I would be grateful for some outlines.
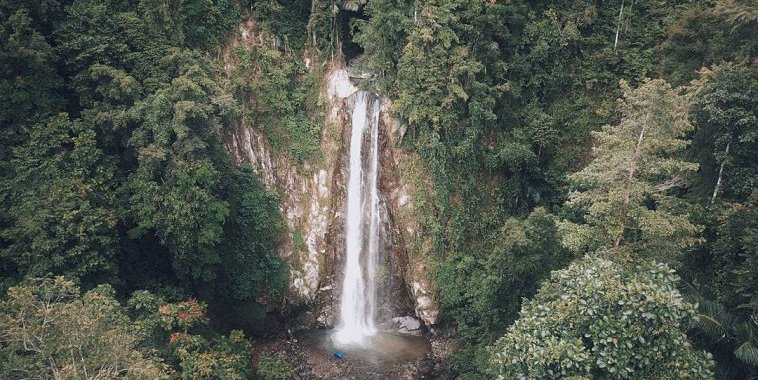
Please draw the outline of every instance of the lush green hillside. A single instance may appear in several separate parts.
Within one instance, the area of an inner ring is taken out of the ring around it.
[[[462,342],[448,369],[460,379],[517,378],[620,378],[649,377],[743,379],[758,376],[758,67],[755,60],[758,8],[749,0],[500,1],[442,0],[371,0],[350,12],[337,0],[131,0],[0,1],[0,360],[0,377],[89,378],[79,372],[97,367],[109,377],[251,378],[250,343],[238,329],[252,336],[279,329],[274,317],[284,304],[289,270],[276,251],[286,231],[277,193],[265,187],[252,169],[235,165],[221,143],[221,132],[244,120],[264,132],[275,152],[299,164],[319,159],[320,116],[316,106],[323,66],[355,58],[359,68],[372,74],[365,85],[393,101],[392,114],[406,125],[401,148],[421,156],[421,175],[432,179],[433,188],[418,201],[422,231],[433,243],[432,267],[443,325]],[[251,19],[262,42],[251,49],[233,49],[240,23]],[[267,357],[267,379],[292,370],[280,360]],[[224,56],[233,56],[234,67],[224,67]],[[629,342],[635,335],[654,340]]]

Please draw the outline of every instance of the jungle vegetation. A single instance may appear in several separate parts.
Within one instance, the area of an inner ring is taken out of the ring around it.
[[[292,367],[279,357],[263,357],[257,372],[249,361],[255,337],[278,327],[277,315],[285,301],[289,269],[276,251],[287,232],[276,192],[266,188],[252,168],[235,165],[223,146],[220,132],[240,123],[263,130],[276,153],[300,164],[319,157],[320,119],[317,104],[321,68],[336,61],[351,62],[371,75],[370,88],[393,101],[392,113],[407,126],[401,147],[417,154],[433,187],[419,209],[423,232],[434,243],[430,261],[442,310],[440,325],[462,343],[447,369],[459,379],[575,379],[680,378],[750,379],[758,375],[758,71],[756,63],[758,8],[751,0],[680,0],[572,1],[368,0],[358,12],[346,13],[340,0],[0,0],[0,378],[274,379],[291,377]],[[241,23],[253,20],[262,42],[249,50],[230,48]],[[234,56],[235,67],[227,71],[222,56]]]

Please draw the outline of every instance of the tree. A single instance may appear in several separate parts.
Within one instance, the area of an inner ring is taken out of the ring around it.
[[[458,1],[436,0],[423,3],[419,11],[418,20],[409,35],[398,65],[397,86],[403,89],[398,94],[394,109],[408,122],[410,131],[414,134],[425,132],[444,133],[461,125],[455,111],[466,107],[471,94],[467,93],[468,87],[476,85],[476,74],[483,70],[483,66],[471,52],[471,48],[462,41],[456,29],[458,23],[466,22],[461,13],[472,11]],[[487,112],[491,121],[495,117],[491,112]]]
[[[167,362],[177,370],[180,378],[186,380],[197,379],[242,380],[251,378],[252,370],[250,364],[251,344],[240,330],[232,330],[228,336],[210,334],[208,328],[207,308],[205,304],[192,298],[177,302],[167,302],[164,298],[145,291],[136,291],[127,303],[135,325],[145,338],[145,345],[162,353]]]
[[[704,217],[707,241],[695,248],[682,263],[682,272],[686,285],[687,295],[698,304],[699,318],[692,331],[694,340],[714,354],[717,364],[717,374],[720,379],[750,378],[758,374],[758,191],[746,200],[729,204],[722,201],[708,209]]]
[[[640,252],[644,254],[654,253],[663,259],[669,259],[696,242],[695,235],[701,230],[676,209],[677,199],[671,190],[681,187],[686,175],[696,170],[698,165],[681,160],[677,154],[689,144],[683,137],[693,129],[687,118],[687,102],[662,80],[649,80],[637,89],[631,89],[625,82],[621,83],[625,96],[618,102],[623,117],[617,126],[606,125],[598,132],[593,133],[596,143],[593,160],[582,170],[570,176],[579,189],[569,195],[568,206],[582,209],[584,223],[577,225],[570,222],[567,226],[568,244],[575,248],[605,249],[611,248],[616,252]]]
[[[233,101],[210,76],[208,68],[193,54],[178,51],[166,58],[179,74],[171,83],[135,105],[132,111],[140,124],[131,136],[130,144],[137,149],[138,167],[128,180],[131,207],[137,226],[130,231],[132,238],[149,231],[156,234],[173,255],[172,265],[180,278],[211,280],[215,277],[215,267],[220,261],[214,247],[221,239],[223,222],[228,215],[228,201],[218,198],[219,173],[211,152],[219,142],[217,133],[223,118],[232,106]]]
[[[562,267],[570,259],[567,250],[561,246],[561,239],[556,224],[556,219],[542,208],[538,208],[523,221],[513,217],[506,221],[498,231],[482,238],[494,247],[489,251],[452,255],[443,262],[437,263],[436,267],[441,305],[448,311],[446,317],[452,319],[456,326],[458,335],[469,343],[478,342],[490,343],[504,332],[507,326],[516,319],[521,299],[534,295],[540,282],[548,275],[550,270]],[[485,345],[463,346],[451,364],[459,373],[471,376],[481,371],[481,363],[486,361]]]
[[[49,273],[62,274],[75,278],[91,275],[111,273],[114,269],[112,261],[116,251],[117,236],[115,229],[118,219],[113,207],[115,193],[112,187],[114,173],[113,162],[99,150],[95,132],[92,127],[80,121],[70,120],[67,114],[60,114],[32,128],[27,143],[16,149],[12,163],[17,174],[11,183],[17,199],[9,210],[14,224],[2,232],[2,237],[11,243],[2,253],[16,263],[21,275],[44,276]]]
[[[651,262],[629,269],[611,261],[595,257],[590,257],[573,263],[566,269],[553,272],[550,279],[542,285],[537,295],[523,306],[519,318],[497,342],[492,348],[491,371],[501,379],[542,379],[565,378],[587,379],[592,378],[617,379],[643,378],[656,379],[702,379],[713,378],[713,363],[710,354],[693,349],[684,332],[695,317],[695,307],[685,301],[677,289],[678,277],[665,265]]]
[[[5,4],[0,4],[0,67],[0,117],[0,138],[3,143],[0,147],[0,158],[7,159],[8,142],[14,140],[13,133],[21,133],[20,129],[41,121],[62,107],[63,101],[57,91],[62,84],[55,68],[57,57],[43,35],[36,29],[29,10],[21,6],[9,7]]]
[[[516,316],[520,299],[533,295],[540,281],[552,268],[556,268],[566,261],[568,255],[561,245],[561,240],[555,222],[555,218],[540,207],[524,220],[511,218],[505,222],[501,229],[488,238],[497,241],[494,249],[486,254],[477,255],[467,254],[449,258],[449,262],[438,266],[438,277],[440,281],[440,296],[442,304],[450,310],[450,316],[456,320],[459,334],[471,338],[482,338],[488,334],[499,335],[502,331]],[[478,278],[476,282],[470,282],[470,278]]]
[[[264,132],[275,154],[289,157],[299,164],[309,160],[315,160],[320,152],[320,128],[309,120],[308,112],[319,112],[308,109],[309,103],[305,101],[308,81],[303,79],[304,67],[292,55],[265,46],[255,46],[250,49],[239,48],[235,49],[236,66],[231,78],[231,91],[243,106],[241,110],[241,124],[257,127]]]
[[[364,9],[371,22],[362,22],[356,23],[356,31],[354,39],[364,50],[361,68],[377,76],[377,84],[383,92],[389,90],[395,78],[398,62],[403,53],[403,49],[397,49],[404,45],[409,31],[412,27],[414,10],[412,1],[404,0],[384,0],[368,2]]]
[[[258,361],[258,369],[257,374],[260,380],[288,380],[293,378],[294,374],[294,370],[291,364],[288,363],[282,356],[276,355],[272,355],[264,353],[260,357]]]
[[[0,377],[8,379],[28,378],[51,379],[162,379],[169,378],[161,361],[138,347],[139,336],[133,328],[132,323],[114,297],[114,290],[109,285],[101,285],[81,295],[78,288],[73,282],[62,277],[51,279],[33,279],[22,285],[10,288],[7,298],[0,303],[0,363]]]
[[[186,44],[193,47],[199,47],[208,49],[219,45],[227,36],[229,32],[239,25],[240,17],[240,7],[241,1],[237,0],[189,0],[182,3],[183,10],[178,14],[182,17],[183,32]]]
[[[227,187],[225,197],[230,203],[230,213],[224,224],[224,238],[217,248],[222,259],[220,266],[220,277],[216,284],[218,294],[231,298],[231,303],[237,304],[242,300],[250,301],[265,295],[275,299],[283,298],[288,282],[288,267],[278,254],[277,249],[285,231],[286,227],[279,208],[279,198],[275,192],[266,188],[258,179],[252,168],[244,167],[230,172],[224,182]]]
[[[10,215],[10,208],[16,201],[13,188],[10,182],[15,176],[13,167],[10,163],[14,149],[25,142],[30,127],[36,123],[42,122],[64,106],[62,97],[57,92],[62,82],[55,69],[57,57],[38,27],[45,24],[39,18],[46,19],[47,8],[57,8],[54,1],[36,1],[27,3],[20,1],[9,2],[5,1],[0,4],[0,230],[13,224]],[[12,276],[16,273],[15,263],[0,257],[0,277]],[[7,243],[4,238],[0,237],[0,251]]]
[[[701,70],[701,79],[693,86],[695,91],[692,118],[697,129],[693,140],[693,148],[703,169],[698,174],[698,184],[710,198],[712,204],[719,198],[734,199],[746,199],[758,185],[758,169],[755,165],[754,159],[758,144],[758,70],[754,67],[744,66],[727,63],[708,69]]]

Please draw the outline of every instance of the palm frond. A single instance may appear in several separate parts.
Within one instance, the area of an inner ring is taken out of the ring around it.
[[[732,321],[732,315],[719,303],[701,298],[698,302],[698,315],[693,327],[703,333],[705,336],[714,341],[718,341],[725,338],[728,334]]]
[[[745,341],[737,347],[734,352],[735,356],[742,362],[752,366],[758,367],[758,347],[751,341]]]

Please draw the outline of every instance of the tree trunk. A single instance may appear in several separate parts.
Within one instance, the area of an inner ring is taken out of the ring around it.
[[[617,23],[617,27],[615,35],[614,47],[614,51],[617,47],[619,38],[619,33],[622,17],[624,6],[624,0],[622,0],[619,14]]]
[[[648,123],[649,113],[645,116],[645,121],[640,131],[628,172],[627,184],[624,193],[621,212],[619,219],[618,232],[614,242],[614,249],[618,250],[620,246],[626,226],[626,222],[628,211],[628,206],[630,202],[634,176],[636,173],[638,160],[641,153],[641,147]]]
[[[726,161],[726,157],[725,157],[720,166],[717,182],[716,184],[712,195],[711,204],[714,204],[716,198],[720,189],[722,182],[722,178],[725,165]],[[725,152],[725,156],[728,155],[730,147],[730,142],[729,142],[726,147]]]
[[[308,31],[311,33],[312,37],[312,41],[314,49],[318,52],[318,48],[316,34],[315,30],[311,25],[309,20],[309,22],[307,26]],[[318,0],[313,0],[311,3],[311,15],[315,13],[317,4],[318,4]]]

